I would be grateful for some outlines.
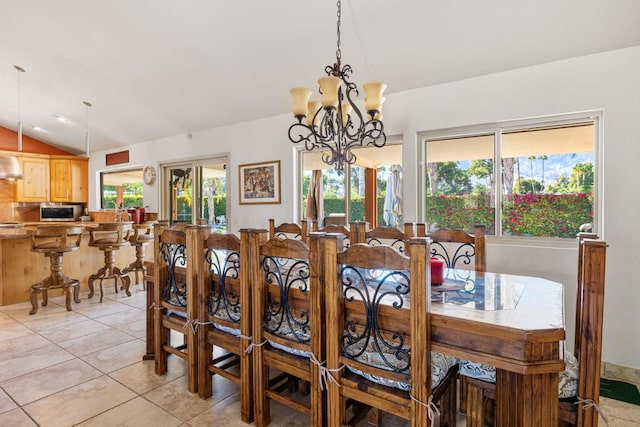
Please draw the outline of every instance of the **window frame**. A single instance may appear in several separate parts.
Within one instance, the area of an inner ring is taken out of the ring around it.
[[[194,184],[201,179],[199,168],[214,163],[225,164],[226,196],[227,200],[225,212],[227,226],[227,230],[232,230],[231,205],[229,197],[230,173],[230,157],[229,153],[223,153],[183,159],[167,162],[159,162],[158,180],[156,181],[160,183],[160,194],[159,209],[163,218],[169,218],[171,224],[171,200],[168,169],[183,167],[189,167],[193,168],[192,187],[193,194],[192,219],[191,224],[198,224],[200,203],[202,199],[202,195],[199,188]],[[188,224],[186,221],[181,223]]]
[[[525,119],[520,119],[418,132],[417,139],[419,157],[417,170],[419,178],[417,187],[419,192],[418,217],[421,221],[426,222],[426,208],[427,142],[432,140],[449,139],[494,134],[493,172],[495,197],[495,235],[486,235],[487,240],[494,243],[529,246],[574,247],[574,240],[569,238],[506,236],[502,235],[502,206],[503,190],[500,163],[495,159],[501,159],[502,133],[535,128],[567,126],[582,123],[593,123],[594,188],[593,193],[593,232],[604,238],[603,219],[603,172],[602,124],[603,110],[591,110],[581,112],[546,116],[541,116]]]
[[[114,209],[114,207],[109,208],[104,206],[104,175],[114,174],[126,172],[139,171],[142,173],[143,169],[143,165],[127,165],[126,167],[107,169],[98,171],[99,175],[99,186],[100,192],[97,201],[99,204],[99,209]],[[145,206],[144,197],[144,182],[143,185],[143,206]]]
[[[296,177],[293,190],[296,195],[293,208],[293,217],[300,221],[304,219],[303,204],[304,206],[303,181],[304,172],[303,167],[303,157],[304,153],[309,152],[302,146],[293,146],[293,153],[295,164],[295,171]],[[404,145],[404,137],[400,134],[395,134],[390,136],[388,134],[385,146],[396,145]],[[351,194],[351,165],[345,165],[345,194]],[[347,225],[352,221],[351,216],[351,202],[350,197],[345,197],[345,212]],[[404,170],[404,154],[401,159]],[[315,151],[321,152],[327,150],[317,149]],[[403,179],[406,179],[406,175],[403,175]],[[404,187],[403,185],[403,199],[404,197]]]

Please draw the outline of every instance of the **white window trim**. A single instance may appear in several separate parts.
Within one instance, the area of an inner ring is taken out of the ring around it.
[[[501,139],[501,133],[514,130],[519,130],[527,127],[568,125],[588,121],[593,122],[594,130],[594,181],[595,185],[593,197],[593,232],[598,234],[600,238],[605,238],[603,224],[603,166],[604,162],[602,118],[604,114],[602,110],[588,110],[586,111],[514,120],[418,132],[416,140],[418,145],[418,168],[420,180],[417,186],[420,190],[418,208],[418,216],[423,223],[426,219],[426,141],[447,138],[456,138],[476,135],[482,133],[486,134],[497,133],[494,148],[494,160],[499,158]],[[506,245],[531,247],[574,248],[576,243],[571,239],[557,238],[510,236],[502,236],[501,212],[502,186],[496,184],[496,216],[495,220],[496,235],[489,235],[485,238],[491,243]],[[494,167],[494,183],[500,182],[500,171],[498,167]]]

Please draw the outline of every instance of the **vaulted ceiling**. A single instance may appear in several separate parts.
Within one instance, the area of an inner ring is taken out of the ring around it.
[[[0,0],[0,125],[15,130],[20,115],[25,134],[68,150],[82,153],[87,119],[83,100],[93,104],[88,116],[93,150],[101,150],[281,114],[290,111],[289,87],[303,85],[315,89],[317,79],[336,58],[336,3],[319,0],[220,1],[216,0],[93,1],[79,0]],[[388,84],[387,94],[581,55],[640,45],[640,1],[634,0],[482,0],[435,1],[431,0],[342,0],[342,58],[354,68],[353,80],[357,83],[380,79]],[[20,83],[14,64],[24,68]],[[61,123],[55,116],[67,117],[69,123]]]

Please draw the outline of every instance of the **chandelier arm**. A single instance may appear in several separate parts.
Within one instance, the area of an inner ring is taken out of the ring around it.
[[[362,145],[373,146],[380,148],[384,146],[386,142],[386,135],[384,131],[384,127],[381,121],[376,119],[372,119],[365,124],[362,134]]]
[[[327,148],[332,149],[332,147],[324,142],[318,139],[318,135],[314,132],[310,126],[302,123],[295,123],[289,127],[289,138],[292,143],[297,144],[304,142],[305,148],[308,152],[319,148]]]

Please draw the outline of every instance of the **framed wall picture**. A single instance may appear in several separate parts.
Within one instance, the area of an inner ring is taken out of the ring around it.
[[[238,166],[239,184],[239,204],[281,204],[280,160],[259,163],[243,164]]]

